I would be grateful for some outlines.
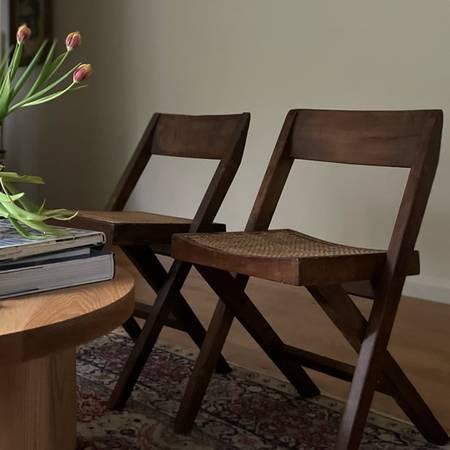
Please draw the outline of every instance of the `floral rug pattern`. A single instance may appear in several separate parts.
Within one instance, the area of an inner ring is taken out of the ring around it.
[[[288,383],[237,368],[227,376],[215,375],[210,385],[191,437],[174,434],[172,426],[186,383],[191,371],[193,357],[182,350],[160,346],[155,349],[140,378],[126,409],[121,412],[111,412],[106,407],[106,401],[131,348],[131,341],[123,333],[115,332],[79,349],[77,367],[79,389],[78,426],[78,450],[283,450],[324,450],[333,448],[343,403],[324,397],[312,400],[302,400]],[[417,431],[408,425],[375,415],[371,415],[360,450],[434,450],[439,448],[425,442]]]

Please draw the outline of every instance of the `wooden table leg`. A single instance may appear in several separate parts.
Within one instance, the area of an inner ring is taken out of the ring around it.
[[[75,349],[73,348],[38,359],[18,364],[0,367],[0,449],[29,450],[74,450],[76,446],[76,389],[75,366]]]

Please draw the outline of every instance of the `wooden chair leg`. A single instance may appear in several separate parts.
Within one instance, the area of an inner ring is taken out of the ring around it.
[[[429,407],[397,363],[389,353],[386,357],[384,373],[392,392],[397,403],[415,425],[425,438],[430,442],[437,445],[446,445],[449,441],[449,437],[446,431],[441,425]]]
[[[303,368],[296,363],[285,358],[280,351],[283,345],[282,341],[269,324],[254,305],[241,287],[239,283],[230,273],[215,269],[203,266],[196,266],[199,272],[223,302],[224,301],[236,317],[275,364],[303,397],[311,397],[319,395],[320,391]]]
[[[382,370],[385,381],[397,402],[427,440],[438,445],[445,445],[449,439],[447,434],[434,416],[430,409],[401,369],[389,352],[385,351],[381,356],[383,362]],[[362,342],[368,328],[367,321],[345,291],[339,286],[329,286],[317,288],[307,288],[354,349],[358,352],[362,351]],[[358,379],[355,372],[354,380]]]
[[[195,363],[193,371],[189,380],[175,420],[175,432],[180,433],[188,433],[192,430],[195,419],[201,406],[202,400],[205,394],[215,367],[222,351],[223,346],[228,335],[234,316],[229,308],[220,300],[219,300],[207,332],[207,334]]]
[[[376,316],[372,315],[368,323],[376,329],[364,338],[359,355],[352,382],[349,396],[345,406],[335,447],[336,450],[358,450],[360,445],[370,408],[376,388],[378,379],[382,373],[384,357],[387,350],[387,345],[382,347],[381,342],[384,341],[381,334],[381,323]]]
[[[146,247],[128,247],[124,246],[122,249],[157,294],[163,287],[168,275],[166,270],[152,250]],[[172,289],[171,294],[177,297],[173,303],[173,308],[172,312],[183,325],[184,330],[187,332],[195,344],[200,348],[206,335],[206,331],[200,321],[192,310],[189,304],[179,290]],[[218,373],[225,374],[229,373],[231,369],[224,357],[220,354],[216,369]]]
[[[134,317],[130,317],[126,322],[124,322],[122,326],[133,341],[136,341],[140,334],[141,330],[141,328],[138,323]]]
[[[173,314],[182,322],[185,329],[193,341],[198,347],[200,349],[202,348],[207,335],[207,333],[203,327],[203,326],[187,302],[184,298],[179,298],[174,304]],[[219,354],[214,368],[216,372],[222,375],[226,375],[232,371],[232,369],[227,362],[222,354]]]
[[[150,315],[146,321],[140,335],[135,344],[109,400],[109,406],[113,409],[123,409],[146,362],[172,309],[176,297],[170,294],[173,290],[180,289],[185,280],[190,269],[190,265],[175,261],[169,272],[166,282],[158,294]]]

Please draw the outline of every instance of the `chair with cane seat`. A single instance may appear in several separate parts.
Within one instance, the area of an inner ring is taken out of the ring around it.
[[[387,349],[406,276],[419,273],[419,256],[415,245],[438,163],[442,128],[442,112],[433,110],[423,111],[395,111],[383,112],[312,110],[291,110],[287,116],[244,232],[176,234],[172,242],[172,255],[177,260],[193,264],[220,299],[187,387],[175,424],[176,432],[190,431],[234,317],[238,319],[301,395],[308,397],[319,394],[319,390],[303,368],[308,368],[351,382],[351,390],[344,412],[335,448],[339,450],[355,450],[359,447],[374,392],[380,391],[393,397],[429,442],[442,445],[448,442],[447,434]],[[384,251],[347,246],[324,241],[292,230],[272,230],[269,226],[295,158],[299,159],[351,164],[409,168],[409,177],[388,249]],[[356,368],[349,364],[287,345],[282,341],[245,292],[249,276],[305,287],[359,355]],[[348,294],[362,295],[374,300],[368,321],[361,313]]]
[[[133,316],[122,326],[135,341],[135,345],[110,400],[110,406],[117,409],[124,406],[164,324],[187,332],[199,347],[205,335],[205,330],[180,291],[191,268],[190,264],[174,262],[168,272],[158,258],[157,254],[170,255],[170,243],[172,235],[177,232],[224,231],[226,226],[213,222],[241,162],[250,120],[248,113],[225,115],[195,116],[167,114],[154,114],[109,203],[107,211],[82,211],[72,222],[72,226],[105,231],[109,244],[119,246],[157,294],[153,307],[137,301],[134,316],[146,319],[142,329]],[[219,160],[218,166],[196,213],[193,220],[144,212],[122,211],[152,155]],[[231,369],[221,356],[217,368],[219,372],[226,373]]]

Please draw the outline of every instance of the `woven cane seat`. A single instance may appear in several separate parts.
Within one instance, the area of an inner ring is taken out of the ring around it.
[[[188,233],[192,220],[183,218],[152,213],[129,211],[80,211],[78,215],[69,223],[69,226],[102,231],[106,233],[108,242],[112,244],[123,245],[164,244],[170,244],[171,238],[174,233]],[[212,224],[206,231],[224,231],[226,226],[222,224]]]
[[[175,235],[172,242],[172,255],[177,259],[193,263],[295,285],[313,285],[317,283],[337,283],[371,279],[382,266],[386,257],[386,251],[353,247],[320,240],[293,230],[284,229],[258,232],[205,233],[182,235]],[[415,253],[408,270],[408,274],[418,273],[418,253]]]

